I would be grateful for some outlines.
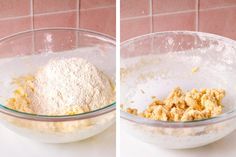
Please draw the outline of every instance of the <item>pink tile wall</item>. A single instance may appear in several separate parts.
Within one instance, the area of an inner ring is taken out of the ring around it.
[[[0,18],[12,17],[21,16],[26,16],[30,14],[30,0],[1,0],[0,3]]]
[[[76,15],[77,17],[76,11],[73,11],[69,12],[65,12],[53,14],[37,15],[34,18],[34,28],[39,28],[56,27],[70,27],[75,28],[76,26]]]
[[[0,0],[0,38],[5,37],[18,32],[35,29],[53,27],[61,27],[80,28],[89,29],[111,35],[115,37],[115,0]]]
[[[236,40],[236,0],[142,0],[138,1],[134,0],[121,0],[121,40],[123,41],[133,37],[148,33],[155,32],[163,31],[182,30],[199,31],[212,33],[228,37]]]
[[[233,39],[236,40],[236,0],[200,0],[199,3],[199,31],[212,33],[228,37]]]
[[[30,8],[31,4],[30,0],[24,0],[20,1],[16,0],[0,0],[0,38],[7,36],[13,33],[18,33],[16,32],[24,31],[30,29],[32,29],[31,17],[30,16],[31,13]]]
[[[234,0],[200,0],[200,9],[206,9],[217,8],[219,9],[221,7],[230,7],[236,5],[236,1]]]
[[[104,7],[115,6],[116,0],[80,0],[81,8],[82,9],[86,9],[99,8]]]
[[[121,0],[120,9],[121,7],[121,14],[120,12],[121,18],[120,26],[121,32],[121,41],[123,41],[136,36],[141,35],[152,32],[152,18],[151,14],[152,12],[151,5],[152,5],[150,0],[138,0],[140,1],[132,0]]]
[[[151,32],[151,25],[150,27],[151,21],[151,17],[142,17],[138,18],[122,20],[121,23],[121,41],[123,41],[130,38],[141,35],[146,34]]]
[[[121,40],[123,41],[136,36],[141,35],[148,33],[161,31],[178,30],[192,30],[192,31],[196,30],[197,21],[197,13],[196,9],[198,0],[177,0],[179,1],[173,0],[142,0],[138,1],[134,0],[121,0]]]
[[[166,14],[161,15],[157,15],[153,16],[153,31],[156,32],[163,31],[180,30],[186,30],[195,31],[196,26],[196,16],[195,12],[191,11],[192,12],[186,12],[173,14],[169,14],[165,15]]]
[[[28,30],[32,29],[32,27],[31,18],[29,17],[21,17],[23,18],[12,19],[8,18],[10,19],[0,19],[0,38],[5,37],[12,34],[19,32]]]
[[[195,9],[196,4],[196,0],[153,0],[153,13],[154,15],[160,13],[168,13],[180,11],[194,11]]]
[[[121,18],[133,17],[144,16],[148,16],[150,13],[150,5],[148,1],[146,0],[138,0],[140,1],[134,0],[122,0],[121,3],[120,8],[121,6]]]
[[[77,6],[76,7],[77,1],[75,0],[35,0],[33,1],[34,5],[34,12],[35,14],[44,13],[52,12],[61,11],[76,10]]]
[[[114,37],[116,34],[116,29],[115,31],[116,25],[116,10],[115,6],[116,4],[115,0],[80,0],[80,10],[79,14],[80,14],[78,23],[78,27],[86,29],[88,29],[107,34]]]
[[[65,27],[76,28],[77,12],[78,12],[77,5],[78,1],[76,0],[32,0],[33,15],[33,28],[39,29],[40,28],[59,27]]]

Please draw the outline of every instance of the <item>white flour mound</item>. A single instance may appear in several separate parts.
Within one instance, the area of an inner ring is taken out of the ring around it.
[[[87,107],[91,110],[95,110],[103,107],[110,104],[114,101],[115,97],[115,92],[113,87],[108,77],[103,73],[97,69],[94,65],[83,59],[79,58],[71,58],[69,59],[57,59],[51,60],[41,69],[36,73],[35,78],[35,87],[34,92],[32,96],[32,103],[33,109],[36,113],[49,115],[52,114],[58,114],[56,115],[66,114],[66,109],[70,108],[83,107]]]

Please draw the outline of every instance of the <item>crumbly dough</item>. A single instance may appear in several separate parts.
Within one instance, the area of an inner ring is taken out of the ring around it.
[[[153,96],[153,101],[144,111],[139,113],[137,109],[131,108],[126,109],[126,112],[146,118],[155,120],[170,121],[188,121],[204,119],[214,117],[221,114],[223,106],[222,105],[222,100],[225,95],[225,91],[222,89],[204,89],[200,90],[193,89],[190,91],[185,93],[181,88],[177,87],[172,91],[168,97],[163,100],[160,100],[154,97]]]
[[[195,73],[199,71],[199,67],[193,67],[191,71],[193,72],[191,73]]]
[[[12,98],[7,99],[7,106],[10,107],[10,108],[21,112],[34,113],[30,105],[31,104],[31,100],[29,98],[27,93],[32,92],[34,91],[34,87],[33,83],[35,79],[34,76],[30,75],[26,75],[28,76],[24,76],[14,79],[13,81],[13,85],[14,83],[17,87],[16,90],[14,90]]]

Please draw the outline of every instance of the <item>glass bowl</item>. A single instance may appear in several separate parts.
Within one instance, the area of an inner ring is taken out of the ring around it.
[[[57,116],[38,115],[20,112],[9,108],[5,106],[6,99],[10,97],[15,87],[11,84],[12,78],[33,72],[42,65],[46,64],[49,59],[56,57],[61,57],[65,58],[69,57],[81,57],[89,61],[95,65],[107,75],[111,78],[111,79],[115,84],[115,40],[111,37],[98,33],[86,30],[70,29],[57,28],[53,29],[44,29],[22,32],[0,40],[0,70],[2,75],[0,81],[1,90],[0,93],[1,96],[0,101],[0,121],[5,126],[16,133],[35,140],[48,143],[64,143],[82,140],[95,135],[103,131],[114,123],[115,119],[115,102],[109,104],[105,107],[97,110],[85,113],[73,115]]]
[[[194,121],[178,122],[152,120],[143,118],[121,111],[121,128],[133,136],[145,142],[155,144],[162,147],[176,149],[193,148],[209,144],[222,138],[232,132],[235,128],[235,115],[236,71],[236,41],[223,37],[207,33],[184,31],[174,31],[172,32],[162,32],[149,34],[125,41],[121,45],[121,103],[124,109],[130,107],[136,108],[142,111],[152,100],[152,96],[162,99],[167,96],[173,88],[179,86],[186,91],[195,88],[199,89],[204,88],[224,88],[227,94],[223,100],[224,109],[222,114],[213,118]]]

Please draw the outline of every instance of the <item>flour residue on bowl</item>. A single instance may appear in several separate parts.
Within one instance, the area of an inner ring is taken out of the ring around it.
[[[150,104],[152,101],[151,97],[155,96],[161,99],[165,97],[172,89],[178,86],[186,90],[208,88],[218,88],[225,89],[227,94],[222,104],[226,104],[223,110],[224,112],[234,109],[233,104],[234,98],[233,93],[236,91],[230,87],[235,84],[236,75],[233,66],[236,66],[235,58],[234,54],[230,48],[224,48],[227,53],[216,51],[214,47],[210,49],[199,49],[175,52],[171,52],[164,54],[152,54],[130,58],[121,60],[121,104],[126,104],[123,106],[137,108],[142,111],[144,108],[145,104]],[[226,57],[228,61],[225,61]]]

